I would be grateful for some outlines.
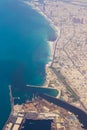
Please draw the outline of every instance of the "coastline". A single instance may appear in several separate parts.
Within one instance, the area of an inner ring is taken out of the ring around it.
[[[86,34],[86,28],[87,24],[86,19],[87,17],[85,13],[85,9],[82,9],[80,13],[80,15],[79,12],[79,7],[66,4],[65,3],[60,1],[61,2],[56,3],[56,1],[51,2],[53,3],[46,1],[43,2],[45,3],[39,3],[39,1],[32,1],[30,2],[26,1],[23,2],[25,3],[35,10],[45,18],[48,22],[52,28],[53,28],[57,35],[57,39],[51,45],[49,40],[48,42],[50,49],[51,54],[50,58],[53,60],[49,60],[49,61],[45,68],[46,69],[45,73],[46,72],[45,80],[47,85],[49,85],[47,87],[51,86],[54,87],[59,90],[61,89],[64,93],[66,93],[66,89],[68,91],[66,88],[66,86],[62,80],[59,81],[59,75],[56,73],[58,72],[65,78],[65,82],[70,86],[70,95],[73,95],[73,91],[78,98],[78,94],[79,92],[80,101],[76,102],[75,105],[80,104],[78,105],[82,107],[87,113],[86,105],[87,107],[87,100],[85,100],[85,96],[83,95],[87,95],[86,88],[87,83],[85,79],[87,76],[86,69],[87,71],[86,62],[86,57],[84,57],[86,54],[87,53],[85,43],[82,50],[82,44],[81,46],[77,43],[83,43],[83,40],[81,40],[86,38],[86,35],[82,35],[82,34]],[[69,98],[71,99],[68,98],[68,94],[66,94],[62,96],[67,102],[71,102],[69,100],[72,100],[72,105],[73,103],[73,98],[76,98],[76,96]],[[54,51],[51,50],[53,50],[53,46],[55,43]],[[74,18],[74,16],[75,11],[76,11],[76,15]],[[79,21],[80,22],[76,22],[77,18]],[[55,60],[55,55],[58,58],[56,59]],[[80,42],[77,41],[78,37]],[[84,85],[84,89],[82,90],[82,88]],[[58,16],[58,12],[60,11],[59,15]],[[79,49],[78,50],[78,45],[79,45]],[[80,50],[81,50],[83,51],[81,53]],[[83,17],[82,14],[82,13],[84,14]],[[79,13],[79,19],[78,17],[78,16]],[[82,94],[81,95],[81,90],[82,92]],[[54,70],[52,68],[53,66]],[[73,11],[74,8],[74,13]],[[72,14],[73,14],[73,15],[69,15]],[[78,26],[75,25],[77,24]],[[82,60],[83,58],[83,62]]]
[[[57,59],[58,59],[59,62],[59,58],[54,58],[56,57],[55,56],[57,57],[57,55],[55,55],[57,53],[54,53],[58,51],[54,51],[58,49],[59,45],[58,39],[59,40],[61,33],[61,27],[59,31],[55,24],[55,21],[53,25],[53,22],[51,20],[50,18],[52,17],[48,17],[47,19],[48,14],[47,16],[45,15],[43,10],[42,9],[42,14],[40,9],[40,12],[37,10],[37,11],[39,15],[39,13],[42,15],[43,15],[44,19],[45,17],[47,21],[49,21],[51,27],[54,29],[56,28],[55,32],[56,30],[57,35],[57,37],[55,41],[49,41],[51,40],[47,41],[48,45],[49,45],[50,53],[48,64],[46,64],[44,68],[45,68],[46,72],[45,70],[46,74],[46,78],[45,76],[46,79],[43,85],[45,85],[46,88],[52,87],[57,89],[58,91],[59,92],[57,97],[56,98],[62,99],[62,98],[61,94],[62,96],[63,92],[62,90],[64,89],[61,89],[62,85],[60,84],[62,83],[58,84],[59,81],[57,81],[57,73],[55,77],[55,73],[52,69],[53,66],[54,68],[55,67],[58,72],[58,66],[55,66],[56,60]],[[64,93],[64,95],[65,97],[66,95],[66,100],[65,98],[64,96],[64,99],[63,97],[64,101],[67,100],[68,103],[69,100],[67,98],[66,93]],[[64,115],[64,119],[68,120],[70,118],[68,118]],[[63,111],[63,110],[60,111],[59,109],[58,112],[59,110],[62,114],[64,114]],[[76,124],[75,120],[74,119],[74,124]],[[52,63],[54,63],[53,65],[51,68]],[[75,117],[78,116],[77,113]],[[73,102],[69,102],[70,104]],[[36,10],[35,8],[32,9]],[[59,86],[60,88],[60,89],[58,88]],[[70,105],[69,108],[71,108]],[[57,45],[58,43],[58,46],[55,45]],[[65,109],[64,106],[63,108]],[[52,24],[50,23],[52,22]],[[60,35],[58,35],[59,33]],[[65,83],[67,83],[66,81]],[[68,98],[70,99],[70,97]],[[80,107],[79,105],[78,107]],[[82,123],[81,125],[83,125]],[[61,44],[61,41],[60,42]],[[65,82],[65,79],[64,80]],[[60,106],[61,108],[61,105]],[[69,125],[70,127],[70,124]],[[80,124],[79,125],[80,127]]]
[[[26,3],[24,4],[31,6],[29,7],[33,7],[31,8],[37,11],[37,12],[43,16],[44,16],[45,19],[49,22],[50,26],[54,29],[57,34],[58,34],[59,27],[58,29],[58,27],[54,25],[53,20],[52,22],[51,18],[48,17],[39,7],[35,7],[34,4],[33,4],[28,1],[23,1],[23,3]]]
[[[51,68],[50,67],[53,61],[53,57],[55,49],[55,47],[60,36],[60,28],[54,24],[54,23],[51,19],[51,18],[46,15],[39,7],[34,6],[34,4],[33,4],[28,1],[22,1],[27,5],[28,5],[33,9],[43,16],[49,23],[51,27],[52,27],[56,34],[56,39],[53,41],[48,41],[49,46],[50,50],[50,54],[49,61],[46,65],[45,67],[46,75],[46,80],[44,84],[42,85],[48,87],[49,85],[50,79],[52,76]]]

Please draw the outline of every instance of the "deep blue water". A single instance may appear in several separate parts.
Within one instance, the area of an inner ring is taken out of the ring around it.
[[[25,123],[23,125],[23,130],[27,130],[31,129],[32,130],[37,130],[35,129],[40,130],[38,129],[45,130],[51,130],[51,126],[52,120],[32,120],[26,119]]]
[[[41,85],[45,82],[45,66],[49,59],[50,52],[49,50],[49,46],[47,41],[54,38],[55,36],[54,30],[50,27],[48,22],[39,14],[34,10],[30,9],[32,8],[17,0],[0,0],[0,130],[1,130],[4,123],[6,121],[10,111],[9,91],[8,86],[10,84],[11,84],[13,88],[19,88],[22,90],[26,84]]]

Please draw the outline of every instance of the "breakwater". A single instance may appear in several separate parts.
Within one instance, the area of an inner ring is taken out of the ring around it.
[[[8,85],[11,84],[14,90],[15,88],[21,90],[18,94],[22,95],[20,96],[26,98],[26,93],[23,93],[22,88],[25,89],[23,86],[27,84],[40,85],[44,84],[46,75],[45,69],[45,65],[48,63],[50,54],[49,49],[48,40],[52,39],[55,35],[55,34],[54,30],[50,27],[49,22],[42,16],[30,7],[26,5],[22,2],[18,0],[0,0],[0,85],[1,89],[0,94],[0,102],[2,103],[0,106],[0,130],[1,130],[3,126],[9,115],[10,111],[9,91]],[[17,94],[13,96],[16,97]],[[16,91],[14,92],[17,93]],[[2,109],[5,108],[7,109]],[[4,112],[4,117],[3,115]]]
[[[57,97],[59,93],[60,92],[56,89],[49,87],[44,87],[36,86],[28,85],[30,86],[25,86],[23,90],[23,88],[21,89],[13,89],[12,87],[12,93],[14,98],[15,96],[14,100],[15,98],[14,103],[17,104],[21,104],[27,100],[27,99],[31,100],[36,97],[40,94],[46,94],[50,96]],[[18,98],[19,97],[21,98]]]

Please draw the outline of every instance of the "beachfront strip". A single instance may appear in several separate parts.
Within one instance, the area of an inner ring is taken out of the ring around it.
[[[30,5],[39,12],[47,18],[52,26],[56,31],[58,36],[56,40],[56,41],[50,43],[51,45],[51,49],[53,58],[52,60],[51,67],[47,67],[51,65],[47,65],[46,67],[47,77],[47,83],[59,90],[61,91],[61,96],[64,100],[77,106],[81,108],[87,112],[87,12],[87,2],[84,0],[85,1],[79,0],[79,2],[76,0],[75,0],[72,2],[67,2],[56,0],[42,0],[44,1],[36,0],[32,0],[31,2],[27,1],[25,2]]]

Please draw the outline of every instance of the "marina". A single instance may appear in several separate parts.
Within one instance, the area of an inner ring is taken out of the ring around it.
[[[36,126],[38,128],[40,127],[44,130],[44,127],[47,130],[71,130],[73,128],[73,124],[70,123],[70,119],[67,118],[73,117],[72,118],[72,122],[75,123],[76,127],[81,129],[81,126],[86,128],[87,127],[84,121],[84,120],[86,120],[87,118],[87,117],[86,113],[77,108],[69,104],[62,101],[61,100],[49,95],[44,94],[40,94],[39,92],[38,96],[36,92],[34,94],[36,93],[35,97],[31,100],[33,101],[27,99],[27,101],[26,102],[19,105],[20,104],[15,104],[13,103],[13,99],[14,97],[12,95],[11,86],[9,86],[10,92],[10,98],[12,109],[9,117],[3,128],[3,130],[28,130],[28,128],[33,128],[35,130]],[[82,120],[81,119],[80,116],[82,116],[77,113],[79,113],[78,111],[80,111],[83,117]],[[67,122],[66,125],[62,125],[66,123],[64,122]],[[80,119],[79,121],[77,120],[76,118]],[[81,123],[83,123],[83,125],[79,124]],[[78,123],[81,121],[83,121],[83,122]],[[74,110],[75,109],[75,112]],[[78,115],[78,118],[77,116]],[[77,111],[76,110],[77,109]]]
[[[41,4],[39,0],[31,0],[33,1],[22,2],[18,5],[18,1],[15,6],[11,6],[11,8],[15,9],[16,13],[21,12],[18,16],[20,15],[20,21],[15,24],[17,25],[16,29],[20,30],[21,26],[20,26],[23,21],[23,27],[19,33],[23,34],[24,38],[21,40],[22,36],[18,35],[16,39],[20,38],[18,41],[18,45],[16,45],[17,41],[13,42],[8,43],[15,43],[10,45],[11,49],[6,51],[6,55],[11,51],[10,55],[11,57],[7,56],[7,59],[3,62],[1,57],[2,64],[1,69],[5,71],[0,73],[7,76],[10,68],[11,73],[8,79],[5,76],[6,82],[9,78],[9,84],[12,83],[12,89],[9,85],[11,108],[11,112],[6,123],[3,128],[3,130],[26,130],[31,129],[35,130],[41,128],[47,130],[87,130],[87,98],[86,100],[87,95],[86,86],[87,82],[86,63],[86,41],[87,41],[86,37],[87,31],[86,32],[87,20],[87,14],[85,13],[87,9],[80,6],[79,7],[79,3],[75,5],[71,2],[67,2],[54,0],[50,1],[51,0],[44,0]],[[50,61],[48,60],[49,54],[47,50],[48,46],[48,41],[51,41],[52,58],[51,56]],[[30,17],[35,15],[36,13],[36,18],[41,16],[40,20],[36,21],[35,17]],[[51,25],[51,27],[46,27],[47,31],[44,30],[45,24],[47,25]],[[12,24],[13,26],[13,16],[14,12],[11,14]],[[30,28],[27,27],[31,19],[32,19],[31,23]],[[46,37],[44,38],[40,34],[42,31]],[[54,31],[58,34],[57,39],[56,39]],[[21,8],[19,12],[19,6],[20,5],[26,9]],[[2,69],[3,63],[7,66]],[[36,22],[36,27],[34,30],[33,26]],[[8,62],[11,66],[7,68]],[[44,21],[44,17],[47,21],[47,24]],[[46,47],[44,47],[44,43],[46,43]],[[15,45],[16,49],[12,49]],[[31,46],[34,47],[33,48],[31,52]],[[42,86],[45,82],[46,86]],[[28,7],[31,11],[32,10],[30,14]],[[15,66],[12,67],[12,62]],[[33,34],[30,36],[29,32]],[[14,33],[12,37],[16,36]],[[20,49],[19,45],[23,47]],[[11,10],[7,13],[10,14]],[[36,40],[40,37],[39,41]],[[24,19],[26,14],[26,20]],[[29,42],[29,36],[31,42]],[[19,55],[19,49],[21,51]],[[22,55],[23,52],[26,55]],[[23,13],[25,13],[24,18]],[[17,59],[16,57],[15,53],[17,55]],[[26,28],[24,25],[27,25]],[[10,59],[11,61],[6,60]],[[32,29],[34,32],[32,33]],[[1,54],[3,54],[3,50]],[[28,85],[33,84],[35,85]],[[34,39],[34,41],[31,40]],[[7,39],[6,44],[8,40]]]

